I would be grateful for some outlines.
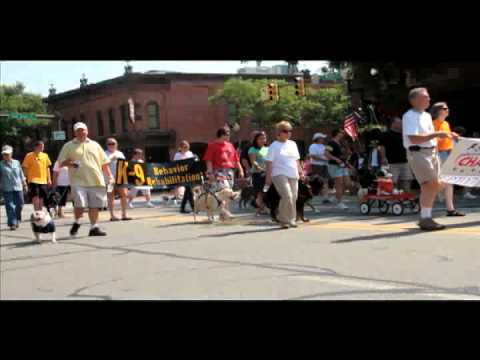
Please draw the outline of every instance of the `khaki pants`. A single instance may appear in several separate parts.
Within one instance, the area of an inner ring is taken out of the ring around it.
[[[298,192],[298,179],[290,178],[286,176],[276,176],[272,178],[272,180],[275,187],[280,196],[279,211],[277,218],[282,223],[288,224],[296,221],[296,203]]]

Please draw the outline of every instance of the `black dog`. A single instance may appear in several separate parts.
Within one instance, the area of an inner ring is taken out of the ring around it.
[[[305,218],[304,213],[304,208],[306,203],[311,200],[315,196],[319,195],[323,186],[323,181],[317,176],[313,176],[305,182],[299,180],[298,187],[298,195],[296,203],[297,221],[301,220],[308,223],[309,219]],[[270,216],[273,221],[278,222],[277,216],[278,206],[279,208],[280,197],[274,185],[272,184],[269,189],[264,195],[264,202],[266,206],[270,209]]]
[[[60,193],[54,190],[53,190],[48,193],[46,198],[44,202],[44,206],[46,207],[49,214],[53,217],[52,210],[53,209],[55,213],[55,217],[56,216],[58,212],[58,208],[61,198],[62,197]]]
[[[241,198],[239,202],[239,208],[241,209],[243,208],[241,207],[246,208],[249,201],[253,201],[254,204],[255,196],[256,194],[254,189],[253,186],[249,186],[244,188],[241,190]]]

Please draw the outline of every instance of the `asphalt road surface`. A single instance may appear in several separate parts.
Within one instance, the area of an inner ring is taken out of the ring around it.
[[[311,221],[294,229],[282,230],[269,222],[268,217],[255,217],[252,210],[236,211],[236,219],[225,223],[209,224],[193,224],[193,216],[180,214],[174,205],[160,205],[152,210],[141,206],[145,203],[139,198],[137,208],[128,212],[135,220],[128,222],[109,222],[109,212],[101,212],[101,226],[109,235],[105,237],[87,237],[89,228],[86,216],[77,237],[71,238],[68,233],[72,222],[71,208],[67,211],[68,219],[57,220],[57,245],[46,241],[40,245],[34,242],[29,223],[25,221],[17,232],[6,229],[5,208],[1,208],[0,270],[1,274],[0,299],[63,299],[67,300],[166,299],[218,299],[387,300],[480,300],[480,200],[463,201],[459,207],[468,213],[465,218],[447,218],[438,206],[434,214],[438,221],[449,226],[444,232],[422,233],[415,224],[418,216],[406,214],[402,216],[360,215],[355,199],[349,199],[350,210],[344,211],[327,206],[318,206],[319,212],[305,211]],[[24,213],[26,218],[31,214],[31,206],[26,206]],[[156,196],[154,203],[159,204]]]

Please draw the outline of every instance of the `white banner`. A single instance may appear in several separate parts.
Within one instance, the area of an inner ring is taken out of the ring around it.
[[[469,187],[480,187],[480,139],[466,138],[460,138],[446,161],[442,166],[440,178],[443,182]]]

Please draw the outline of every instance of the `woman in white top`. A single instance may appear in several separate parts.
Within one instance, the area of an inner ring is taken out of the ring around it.
[[[69,170],[67,166],[60,168],[57,160],[54,165],[53,174],[53,185],[56,189],[56,190],[61,196],[58,208],[58,218],[65,218],[64,214],[63,209],[66,205],[68,194],[71,192],[69,176]]]
[[[282,227],[282,228],[297,227],[296,220],[296,203],[298,192],[298,179],[304,180],[304,176],[303,169],[300,163],[300,156],[296,143],[290,139],[292,132],[292,127],[290,123],[286,121],[282,121],[276,125],[277,136],[277,140],[270,145],[266,159],[266,185],[269,186],[273,183],[280,196],[279,213],[277,217]]]
[[[180,209],[180,213],[189,213],[189,211],[185,211],[185,207],[188,200],[192,210],[194,209],[194,203],[192,190],[191,185],[187,184],[186,185],[177,187],[176,192],[176,196],[178,196],[180,188],[184,187],[184,192]],[[184,140],[180,142],[179,150],[174,156],[174,161],[184,160],[197,157],[190,150],[190,144]]]

